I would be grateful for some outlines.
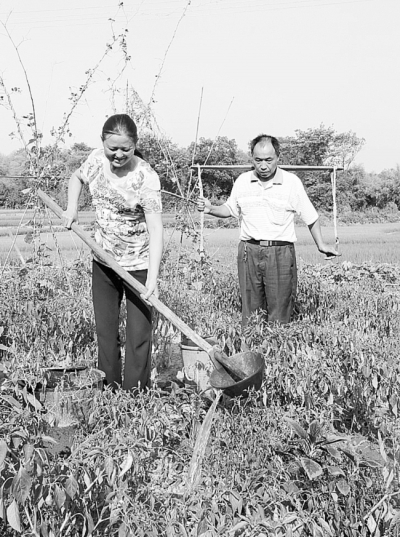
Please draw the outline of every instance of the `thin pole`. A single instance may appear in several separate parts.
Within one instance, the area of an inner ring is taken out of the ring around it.
[[[204,252],[204,211],[201,211],[200,214],[200,246],[199,244],[200,258],[201,262],[205,261],[204,260],[205,253]],[[201,175],[201,169],[199,165],[198,164],[197,173],[198,173],[199,193],[200,197],[203,197],[203,187]]]
[[[208,153],[204,162],[202,165],[202,168],[205,168],[207,164],[209,158],[216,143],[217,139],[224,124],[234,100],[234,96],[229,105],[226,113],[221,124],[215,137],[212,143]],[[195,185],[192,192],[190,192],[189,193],[190,189],[188,189],[188,195],[187,193],[188,198],[192,196],[194,189],[195,191]],[[192,163],[192,167],[193,169],[193,165]]]
[[[337,250],[339,246],[339,241],[337,229],[337,208],[336,189],[337,171],[337,167],[335,166],[331,174],[332,193],[333,203],[333,222],[334,228],[335,244]]]
[[[201,113],[203,96],[203,92],[204,88],[202,87],[201,89],[201,93],[199,107],[197,122],[196,130],[195,139],[192,156],[192,162],[191,166],[193,166],[197,147],[199,129]],[[189,182],[187,190],[187,197],[189,198],[190,196],[190,192],[193,173],[192,169],[191,167],[190,173]]]
[[[23,266],[27,265],[26,264],[25,260],[17,244],[16,245],[17,234],[14,236],[11,230],[9,230],[8,233],[12,241],[12,248],[13,246],[15,250],[18,255]]]
[[[184,201],[187,203],[188,202],[193,204],[196,205],[196,201],[192,200],[193,199],[188,199],[180,195],[167,191],[162,189],[161,192],[168,195],[175,197]]]

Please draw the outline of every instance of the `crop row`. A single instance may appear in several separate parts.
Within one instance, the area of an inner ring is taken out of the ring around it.
[[[255,314],[245,334],[240,329],[240,299],[235,274],[187,256],[177,260],[166,255],[161,277],[161,299],[203,336],[214,335],[229,355],[248,348],[261,351],[267,364],[262,389],[244,399],[223,398],[217,407],[196,490],[188,489],[188,471],[196,441],[210,401],[175,379],[167,385],[157,386],[136,397],[124,392],[94,391],[80,410],[70,450],[58,451],[54,445],[55,430],[31,392],[41,377],[41,368],[61,361],[94,365],[96,345],[90,296],[90,264],[82,259],[67,269],[39,265],[4,274],[0,284],[2,365],[9,378],[0,385],[0,529],[2,535],[79,536],[83,535],[154,536],[158,535],[337,536],[396,535],[400,519],[399,488],[399,342],[397,336],[400,328],[399,269],[394,265],[356,265],[304,266],[299,276],[299,288],[295,321],[286,327],[265,323],[261,314]],[[153,359],[157,370],[168,362],[166,345],[177,338],[176,330],[161,316],[156,316]]]

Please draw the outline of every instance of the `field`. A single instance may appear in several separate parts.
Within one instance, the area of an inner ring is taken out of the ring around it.
[[[364,224],[345,226],[338,226],[339,248],[342,256],[339,262],[348,261],[358,264],[368,262],[391,263],[400,263],[400,251],[398,247],[400,235],[400,223],[381,223],[377,224]],[[21,233],[16,240],[16,244],[23,255],[29,257],[32,247],[25,242],[25,236],[33,214],[7,210],[0,212],[0,262],[4,262],[5,257],[9,254],[11,259],[18,260],[18,254],[10,249],[14,241],[10,234]],[[208,253],[212,258],[228,265],[235,263],[236,250],[238,239],[238,229],[205,229],[205,242]],[[298,241],[296,247],[299,262],[310,263],[321,263],[323,258],[316,249],[308,229],[303,226],[298,226],[296,230]],[[58,232],[56,238],[65,258],[74,259],[82,252],[88,252],[87,247],[71,232]],[[177,244],[180,240],[180,232],[174,231],[174,215],[164,215],[166,245],[171,244]],[[42,239],[50,249],[48,253],[53,258],[57,255],[54,240],[54,235],[46,225],[47,233],[43,234]],[[80,217],[80,222],[83,227],[90,228],[94,220],[94,214],[90,212],[81,212]],[[324,237],[327,242],[334,243],[333,225],[322,227]],[[191,249],[191,240],[184,238],[183,243],[184,247]],[[57,230],[58,219],[54,216],[52,221]],[[25,224],[19,227],[21,221]]]
[[[36,250],[19,235],[16,241],[25,262],[35,253],[34,259],[23,267],[19,256],[6,232],[0,239],[0,256],[3,266],[0,288],[0,534],[5,537],[25,536],[62,537],[116,536],[251,537],[397,536],[400,528],[400,428],[398,419],[400,394],[400,262],[398,250],[400,223],[339,227],[341,260],[328,263],[318,254],[307,229],[298,226],[299,286],[295,321],[287,326],[268,325],[258,313],[243,334],[240,324],[240,305],[235,264],[238,230],[226,229],[205,229],[206,259],[202,264],[190,238],[183,239],[170,225],[166,229],[166,251],[161,272],[160,299],[201,335],[213,335],[229,356],[250,348],[262,354],[266,369],[261,389],[245,398],[231,399],[223,395],[214,410],[212,393],[201,393],[176,372],[179,333],[168,321],[156,314],[153,351],[153,389],[140,395],[89,388],[74,393],[60,386],[55,413],[34,396],[43,380],[43,369],[57,364],[96,365],[96,346],[90,292],[90,264],[87,249],[70,232],[44,233],[36,239]],[[213,420],[204,455],[195,446],[208,411]],[[322,230],[327,241],[333,242],[332,227]],[[17,229],[9,214],[2,226]],[[54,236],[62,255],[57,255]],[[83,225],[90,225],[90,213]]]

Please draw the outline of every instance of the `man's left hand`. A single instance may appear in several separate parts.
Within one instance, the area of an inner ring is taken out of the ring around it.
[[[341,256],[342,254],[338,252],[335,248],[327,245],[324,245],[320,247],[319,250],[321,253],[325,254],[325,259],[327,260],[331,260],[335,257]]]

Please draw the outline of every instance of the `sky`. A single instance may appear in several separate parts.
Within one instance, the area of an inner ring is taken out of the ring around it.
[[[293,136],[296,130],[331,126],[338,132],[352,131],[367,141],[355,161],[369,172],[377,172],[400,165],[400,33],[398,29],[400,4],[397,0],[134,0],[0,0],[0,21],[7,26],[0,26],[0,74],[12,98],[15,112],[21,118],[32,110],[24,69],[31,89],[38,124],[45,143],[51,143],[50,129],[59,127],[72,107],[71,94],[86,82],[88,69],[94,71],[93,78],[70,119],[70,133],[65,143],[85,142],[95,148],[99,143],[102,124],[109,114],[125,111],[126,87],[133,87],[146,105],[154,97],[151,109],[158,126],[165,135],[180,146],[188,146],[197,136],[214,139],[217,135],[235,139],[240,148],[247,151],[249,140],[263,132],[277,136]],[[9,135],[16,130],[12,111],[0,105],[0,153],[7,154],[21,146],[21,142]],[[126,43],[129,60],[126,64],[123,50],[118,43],[110,50],[113,34],[118,35],[128,29]],[[6,97],[0,87],[0,96]]]

